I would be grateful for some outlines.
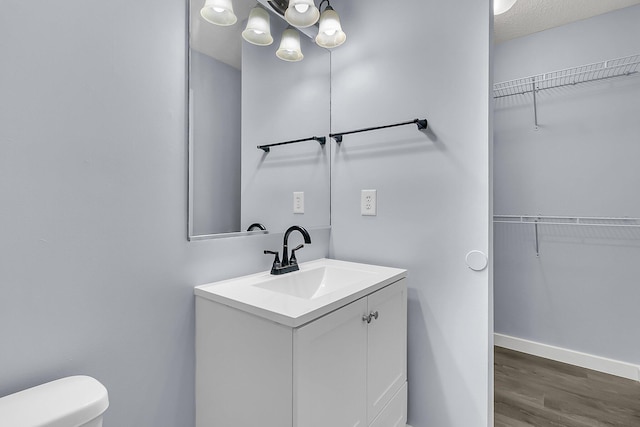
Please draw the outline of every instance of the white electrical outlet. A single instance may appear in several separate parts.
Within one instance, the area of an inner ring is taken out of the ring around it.
[[[296,214],[303,214],[304,212],[304,192],[294,192],[293,195],[293,213]]]
[[[377,216],[377,194],[376,190],[361,190],[361,215],[366,216]]]

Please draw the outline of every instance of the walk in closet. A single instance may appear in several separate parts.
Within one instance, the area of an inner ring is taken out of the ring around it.
[[[496,344],[640,380],[640,342],[637,337],[640,313],[637,307],[640,296],[640,25],[640,4],[496,45],[494,59],[494,287]]]

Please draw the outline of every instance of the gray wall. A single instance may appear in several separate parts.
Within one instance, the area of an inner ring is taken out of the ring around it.
[[[261,222],[270,230],[284,230],[294,223],[309,227],[330,225],[330,182],[329,145],[321,146],[318,142],[310,141],[275,147],[267,154],[255,146],[318,136],[328,137],[330,114],[330,52],[318,47],[306,36],[301,36],[301,43],[304,60],[294,63],[281,60],[275,56],[285,26],[282,20],[272,16],[271,27],[274,43],[267,47],[259,47],[243,41],[242,142],[242,225]],[[293,192],[303,191],[305,198],[305,214],[293,214]]]
[[[401,18],[390,19],[388,3],[381,0],[350,0],[335,5],[347,35],[347,42],[332,52],[332,131],[337,132],[427,117],[430,130],[421,133],[414,125],[372,132],[345,136],[341,147],[332,142],[332,257],[406,268],[409,273],[408,340],[409,423],[415,427],[488,426],[493,394],[488,385],[491,375],[491,301],[488,271],[474,272],[465,266],[465,255],[472,249],[489,252],[489,150],[490,22],[489,3],[466,0],[462,2],[440,2],[416,0],[403,1]],[[360,193],[361,189],[377,189],[379,215],[372,217],[360,216]]]
[[[187,243],[186,238],[187,172],[185,118],[185,4],[181,1],[152,2],[63,0],[39,13],[48,3],[6,0],[0,18],[0,118],[0,293],[0,395],[70,374],[91,374],[109,388],[111,402],[105,426],[192,426],[194,422],[193,285],[267,269],[271,261],[261,250],[281,246],[280,234]],[[488,250],[488,172],[489,6],[480,2],[449,3],[412,0],[403,18],[390,23],[386,37],[375,34],[371,23],[387,18],[383,2],[343,2],[347,44],[336,51],[334,131],[427,116],[432,130],[423,134],[411,127],[345,139],[344,147],[335,151],[333,256],[408,268],[410,273],[409,340],[410,421],[415,427],[484,426],[491,408],[489,325],[491,301],[486,272],[473,273],[464,266],[464,255],[470,249]],[[359,190],[372,187],[379,190],[379,217],[359,217]],[[329,250],[329,232],[313,231],[313,243],[300,252],[301,261],[326,256]],[[465,32],[452,28],[453,17]]]
[[[190,100],[192,107],[191,124],[192,152],[193,218],[193,234],[198,235],[240,231],[241,157],[241,71],[192,49],[190,61]]]
[[[180,0],[153,2],[61,0],[53,7],[46,1],[4,0],[0,17],[0,242],[0,396],[71,374],[93,375],[109,389],[110,401],[105,427],[186,427],[194,425],[194,285],[268,269],[272,260],[261,251],[281,247],[281,234],[187,243],[187,147],[185,125],[185,3]],[[312,232],[313,243],[299,253],[301,262],[328,255],[328,231]]]
[[[637,190],[640,179],[640,170],[637,165],[640,154],[638,115],[640,111],[640,77],[637,75],[540,92],[538,98],[539,131],[533,131],[533,112],[530,95],[497,100],[495,106],[495,214],[530,214],[575,216],[640,217],[640,201]],[[640,274],[640,229],[549,226],[539,226],[540,257],[536,258],[533,225],[495,224],[495,332],[632,363],[640,363],[640,345],[635,327],[640,321],[636,304],[640,297],[640,289],[637,285]],[[500,44],[495,49],[495,78],[497,82],[640,53],[640,6],[636,6]]]

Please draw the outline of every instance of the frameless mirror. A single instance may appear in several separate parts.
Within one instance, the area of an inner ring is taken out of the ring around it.
[[[259,4],[254,0],[233,0],[232,7],[237,20],[234,24],[223,26],[211,24],[200,15],[206,0],[189,0],[189,213],[188,238],[192,240],[283,231],[294,223],[308,228],[325,227],[330,225],[330,169],[329,165],[330,99],[330,52],[317,46],[309,36],[300,32],[300,43],[304,58],[297,62],[283,61],[275,55],[288,24],[264,0],[259,6],[268,13],[273,41],[271,45],[259,46],[246,42],[242,36],[251,10]],[[266,151],[257,146],[308,138],[313,136],[327,137],[324,146],[314,139],[293,144],[277,145]],[[288,0],[278,0],[279,7]]]

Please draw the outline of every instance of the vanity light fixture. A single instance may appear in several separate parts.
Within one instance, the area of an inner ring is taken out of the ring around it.
[[[269,14],[266,10],[259,6],[255,6],[250,12],[246,28],[242,33],[242,37],[248,42],[260,46],[267,46],[273,44],[273,38],[270,32],[270,19]]]
[[[321,15],[319,25],[319,32],[315,39],[317,45],[326,48],[333,48],[342,45],[346,40],[346,36],[341,27],[340,20],[338,15],[331,6],[329,0],[321,0],[320,8],[325,1],[327,5]]]
[[[222,26],[229,26],[234,24],[237,22],[237,18],[233,11],[232,0],[206,0],[204,7],[200,11],[202,18],[211,23]]]
[[[299,28],[305,28],[313,25],[319,20],[320,13],[313,0],[289,0],[289,4],[285,12],[285,18],[288,23]]]
[[[499,15],[506,12],[514,5],[517,0],[494,0],[493,9],[494,7],[494,15]]]
[[[283,15],[290,26],[283,32],[280,45],[276,53],[277,57],[285,61],[294,62],[302,60],[304,56],[301,52],[299,31],[292,27],[303,28],[309,27],[319,22],[319,30],[314,40],[318,46],[329,49],[342,45],[346,39],[346,35],[342,29],[339,16],[330,4],[329,0],[320,0],[319,8],[314,5],[314,0],[278,0],[268,2],[274,10]],[[270,16],[268,11],[258,4],[250,12],[245,29],[242,33],[242,37],[248,42],[260,46],[267,46],[273,43],[270,27]],[[204,7],[200,10],[200,14],[203,19],[210,23],[222,26],[229,26],[237,23],[237,18],[233,10],[232,0],[206,0]],[[326,1],[326,6],[321,15],[319,10]],[[514,3],[517,0],[501,0]]]
[[[284,30],[279,48],[276,53],[276,56],[281,59],[290,62],[294,62],[301,61],[304,56],[301,51],[300,42],[300,36],[298,31],[293,28],[289,27]]]

